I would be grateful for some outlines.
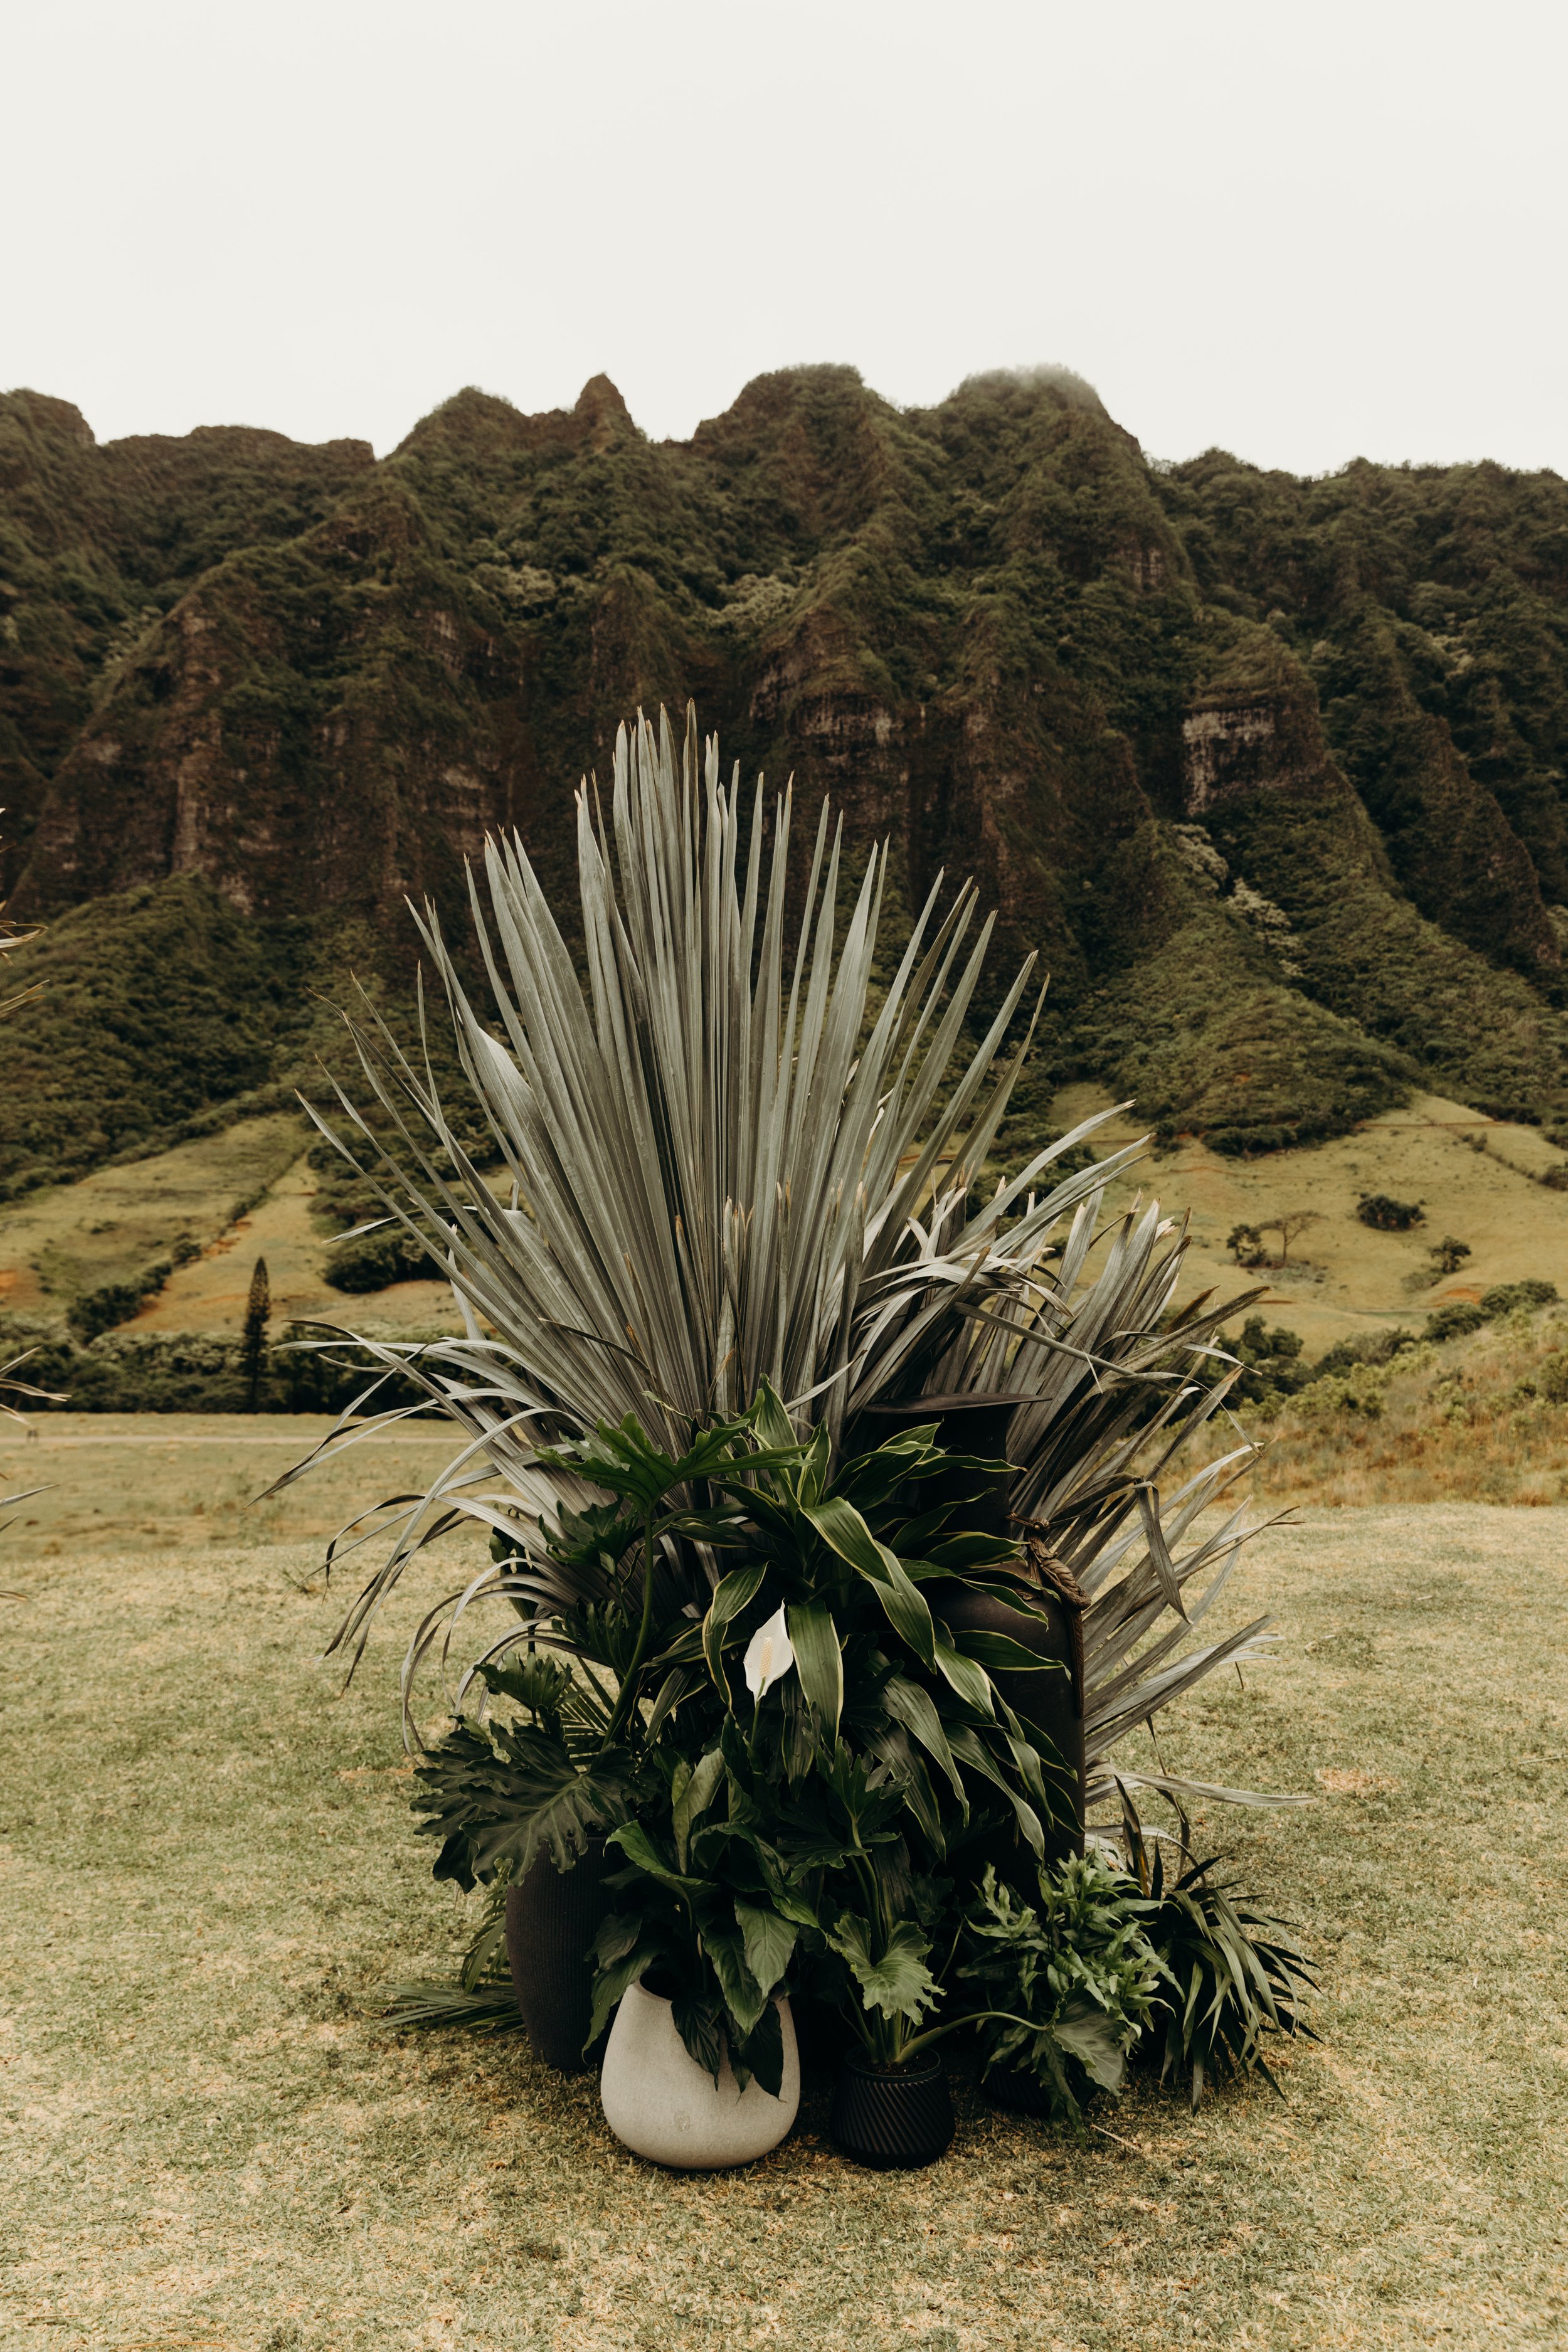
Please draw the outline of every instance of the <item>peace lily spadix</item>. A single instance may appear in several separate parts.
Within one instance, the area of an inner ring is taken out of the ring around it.
[[[795,1654],[787,1633],[784,1610],[783,1606],[753,1634],[744,1654],[743,1667],[745,1681],[753,1699],[760,1702],[773,1685],[782,1680],[795,1665]]]

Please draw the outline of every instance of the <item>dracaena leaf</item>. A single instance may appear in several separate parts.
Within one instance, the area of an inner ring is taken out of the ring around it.
[[[788,1631],[802,1691],[809,1704],[816,1709],[829,1738],[837,1738],[844,1700],[843,1650],[831,1612],[821,1601],[790,1605],[787,1613]]]

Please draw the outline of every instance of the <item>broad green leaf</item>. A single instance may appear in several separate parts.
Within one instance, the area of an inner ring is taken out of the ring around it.
[[[782,1453],[792,1447],[799,1448],[800,1440],[789,1415],[771,1383],[764,1378],[759,1384],[753,1410],[756,1433],[765,1448],[772,1452]]]
[[[776,2002],[770,2000],[750,2034],[730,2053],[738,2084],[745,2073],[753,2075],[762,2087],[775,2098],[781,2095],[784,2069],[784,2050],[781,2016]]]
[[[1111,2021],[1090,2002],[1079,1997],[1071,1999],[1051,2026],[1055,2039],[1082,2063],[1093,2081],[1111,2094],[1121,2091],[1126,2074],[1126,2052]]]
[[[907,1678],[894,1675],[884,1686],[883,1702],[889,1714],[915,1738],[944,1771],[962,1804],[966,1803],[963,1784],[934,1702],[924,1689]]]
[[[584,2047],[585,2051],[598,2039],[617,2003],[631,1985],[637,1982],[657,1956],[657,1947],[651,1940],[640,1939],[630,1949],[602,1964],[594,1980],[592,2017]]]
[[[1036,1811],[1009,1782],[973,1727],[966,1726],[952,1728],[949,1737],[955,1758],[979,1772],[1005,1796],[1014,1811],[1019,1828],[1037,1858],[1044,1854],[1044,1832]]]
[[[703,1937],[703,1949],[717,1976],[728,2008],[744,2035],[752,2030],[767,2003],[767,1992],[758,1984],[748,1965],[742,1937],[710,1929]]]
[[[658,1853],[642,1824],[635,1822],[624,1824],[613,1833],[607,1843],[617,1846],[637,1867],[663,1885],[689,1899],[700,1896],[708,1892],[708,1881],[687,1874],[670,1865]]]
[[[842,1645],[830,1611],[822,1603],[790,1604],[787,1612],[787,1626],[802,1691],[809,1704],[816,1709],[831,1738],[837,1735],[844,1697]]]
[[[672,1827],[679,1864],[683,1872],[689,1867],[689,1842],[693,1823],[706,1810],[725,1773],[724,1759],[718,1748],[709,1749],[685,1777],[672,1808]]]
[[[728,1628],[751,1602],[761,1587],[766,1570],[759,1565],[730,1572],[716,1589],[702,1627],[702,1647],[710,1674],[727,1706],[730,1703],[730,1691],[722,1663],[722,1651]]]
[[[935,1666],[961,1699],[977,1713],[988,1717],[994,1714],[994,1696],[988,1676],[981,1666],[956,1650],[946,1637],[944,1633],[933,1641],[933,1660]]]
[[[934,1787],[921,1758],[913,1748],[907,1731],[901,1726],[886,1727],[868,1737],[868,1750],[885,1763],[921,1831],[938,1857],[947,1853],[947,1832],[941,1817]],[[966,1820],[968,1808],[964,1801],[962,1818]]]
[[[829,1496],[820,1503],[804,1506],[805,1516],[830,1548],[875,1587],[890,1623],[927,1666],[933,1663],[933,1634],[930,1607],[905,1571],[898,1557],[874,1537],[860,1513],[841,1497]]]
[[[737,1901],[734,1906],[736,1919],[742,1932],[745,1964],[763,1993],[770,1993],[784,1973],[796,1942],[796,1925],[780,1917],[776,1912]]]
[[[877,1950],[874,1932],[863,1917],[844,1913],[827,1935],[826,1943],[847,1961],[860,1989],[864,2009],[879,2011],[885,2018],[902,2017],[915,2023],[941,1999],[941,1988],[927,1964],[931,1943],[914,1921],[896,1921],[882,1949]]]
[[[1039,1656],[1012,1636],[1001,1633],[981,1629],[964,1629],[952,1636],[953,1647],[984,1667],[988,1675],[997,1672],[1068,1673],[1064,1661]]]
[[[720,2083],[726,2051],[721,2002],[717,1995],[685,1990],[677,1994],[672,2000],[672,2019],[689,2054],[699,2066],[710,2074],[717,2087]]]

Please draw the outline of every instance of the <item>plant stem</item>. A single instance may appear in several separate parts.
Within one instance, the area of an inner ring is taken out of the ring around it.
[[[642,1615],[637,1642],[600,1753],[605,1752],[615,1743],[629,1714],[643,1658],[647,1652],[651,1633],[654,1594],[654,1507],[650,1505],[644,1520],[644,1585]]]

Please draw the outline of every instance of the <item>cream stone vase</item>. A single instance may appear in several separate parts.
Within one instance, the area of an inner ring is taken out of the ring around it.
[[[603,2112],[613,2133],[635,2154],[673,2169],[724,2168],[756,2160],[781,2142],[795,2122],[799,2105],[800,2077],[797,2046],[787,1997],[777,1999],[783,2035],[784,2063],[780,2094],[776,2098],[753,2080],[740,2093],[726,2056],[719,2081],[689,2055],[673,2021],[671,2002],[634,1984],[620,2000],[606,2048],[600,2084]]]

